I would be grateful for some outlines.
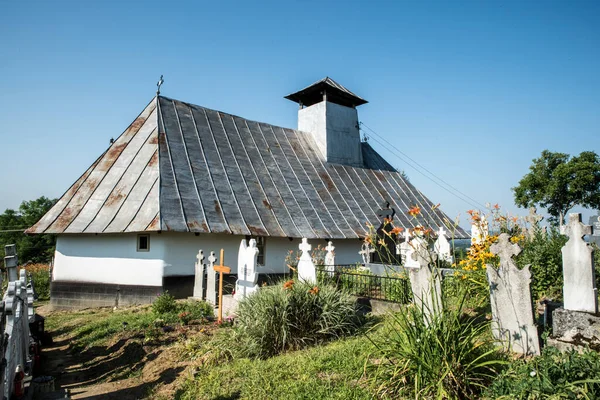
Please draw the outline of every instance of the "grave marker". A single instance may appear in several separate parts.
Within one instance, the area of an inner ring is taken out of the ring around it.
[[[195,264],[195,281],[193,293],[193,297],[199,299],[203,299],[204,291],[204,276],[205,268],[204,261],[205,257],[203,253],[203,250],[199,250],[197,256],[197,260]]]
[[[536,211],[537,211],[535,207],[530,207],[529,211],[529,215],[524,218],[527,223],[529,223],[529,228],[527,229],[527,233],[530,239],[533,239],[538,228],[539,223],[543,220],[544,217],[537,214]]]
[[[490,286],[490,294],[492,313],[492,331],[496,339],[502,342],[505,349],[528,355],[540,355],[538,332],[533,319],[533,309],[530,288],[531,274],[528,265],[519,270],[512,258],[521,252],[520,247],[516,244],[511,243],[509,235],[504,233],[499,236],[498,242],[489,247],[491,252],[500,257],[500,264],[498,270],[487,264],[487,276]]]
[[[258,273],[256,272],[257,262],[257,258],[259,251],[255,239],[250,239],[249,245],[246,244],[246,240],[242,238],[238,254],[238,279],[236,282],[236,288],[234,297],[236,300],[240,300],[253,293],[258,290]]]
[[[302,252],[297,268],[298,268],[298,279],[302,281],[315,284],[317,283],[316,274],[316,269],[310,255],[311,245],[308,243],[306,238],[303,238],[301,243],[299,244],[299,248]]]
[[[453,258],[450,244],[445,235],[447,233],[443,227],[440,227],[437,233],[437,238],[434,244],[434,250],[437,255],[441,259],[450,263],[453,263]]]
[[[597,292],[593,259],[593,250],[591,246],[583,240],[583,236],[592,234],[591,226],[585,225],[581,222],[581,213],[570,213],[568,223],[565,227],[565,232],[569,239],[562,249],[564,286],[563,290],[564,304],[564,309],[594,313],[598,313]]]
[[[432,268],[429,262],[431,258],[435,259],[435,255],[431,256],[422,253],[428,249],[421,249],[412,253],[412,260],[416,266],[415,268],[407,268],[413,295],[413,302],[418,308],[422,309],[427,323],[429,322],[432,315],[440,311],[442,306],[441,289],[441,276],[437,268]]]
[[[335,270],[335,254],[334,252],[335,248],[332,243],[330,240],[325,248],[327,252],[325,256],[324,265],[325,263],[325,270],[327,271],[328,275],[332,276]]]
[[[591,216],[589,219],[589,223],[591,227],[592,225],[592,233],[590,237],[589,238],[590,242],[592,242],[599,246],[600,246],[600,212],[595,216]]]
[[[214,263],[218,260],[212,250],[209,257],[208,256],[207,275],[206,302],[207,301],[215,306],[217,303],[216,298],[217,294],[216,285],[216,272],[214,269]]]
[[[229,274],[231,271],[230,267],[223,265],[224,259],[224,249],[221,249],[220,254],[220,265],[212,266],[215,272],[219,273],[219,278],[218,301],[218,322],[222,322],[223,295],[223,274]],[[211,255],[212,257],[212,252]]]
[[[360,256],[361,255],[363,262],[366,266],[370,261],[370,255],[375,252],[375,249],[371,247],[369,243],[365,242],[364,241],[361,247],[361,251],[359,251]]]

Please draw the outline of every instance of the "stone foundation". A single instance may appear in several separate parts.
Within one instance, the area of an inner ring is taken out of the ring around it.
[[[87,308],[123,306],[138,304],[147,304],[153,302],[156,297],[162,293],[162,287],[155,286],[127,285],[108,284],[84,282],[56,281],[51,282],[51,306],[56,309],[78,309]]]

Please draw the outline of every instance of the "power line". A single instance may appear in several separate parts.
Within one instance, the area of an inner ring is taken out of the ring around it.
[[[386,145],[392,148],[418,166],[418,168],[413,165],[398,154],[393,154],[406,163],[422,175],[427,178],[440,187],[466,203],[477,208],[487,208],[479,202],[448,183],[430,171],[425,167],[414,160],[380,135],[367,125],[360,121],[360,124],[368,129],[385,143],[381,143],[378,139],[373,139],[385,147]],[[420,168],[427,172],[431,177],[423,173],[423,172],[418,169]],[[440,182],[447,186],[447,188],[438,183]],[[439,182],[435,181],[432,177],[438,180]],[[450,191],[449,188],[455,192]]]
[[[4,230],[0,230],[0,233],[18,232],[24,232],[25,229],[27,229],[28,228],[23,228],[21,229],[14,229]]]

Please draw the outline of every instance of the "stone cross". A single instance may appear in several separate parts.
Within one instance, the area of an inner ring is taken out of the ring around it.
[[[411,250],[410,241],[411,236],[409,231],[410,230],[406,229],[403,234],[404,240],[402,243],[396,245],[396,254],[401,256],[401,262],[404,266],[405,265],[407,260],[407,252],[408,254]]]
[[[538,223],[542,221],[544,217],[537,214],[536,215],[536,211],[537,211],[535,207],[530,207],[529,211],[529,215],[524,218],[527,223],[529,223],[529,227],[527,231],[529,237],[532,239],[535,237],[535,234],[538,227]]]
[[[530,287],[531,276],[529,264],[519,271],[512,258],[522,252],[519,246],[510,242],[509,234],[504,233],[499,236],[498,242],[493,244],[490,248],[491,253],[499,256],[500,260],[499,268],[495,269],[492,265],[487,265],[487,277],[489,282],[492,313],[492,331],[495,338],[500,341],[505,349],[526,355],[540,355],[538,332],[534,322],[534,318]]]
[[[453,263],[453,258],[450,244],[445,235],[447,233],[442,226],[440,227],[437,233],[437,238],[434,244],[434,250],[437,255],[441,259],[450,263]]]
[[[413,295],[413,301],[416,306],[422,310],[427,325],[431,320],[431,316],[441,311],[442,304],[441,291],[441,276],[438,270],[430,265],[429,259],[433,259],[435,264],[435,254],[432,258],[422,253],[425,249],[421,248],[411,253],[411,259],[416,267],[407,268]]]
[[[395,214],[395,210],[394,208],[390,208],[390,204],[391,203],[387,202],[383,205],[383,208],[377,211],[377,215],[383,219],[387,219],[391,221],[394,219]]]
[[[220,254],[220,265],[216,265],[213,267],[215,272],[219,272],[219,278],[218,301],[218,322],[222,322],[223,300],[223,274],[229,274],[231,271],[230,267],[223,265],[224,259],[224,249],[221,249]]]
[[[332,276],[335,270],[335,254],[334,252],[335,248],[332,243],[330,240],[325,248],[327,252],[325,256],[324,265],[325,263],[325,270],[327,271],[328,275]]]
[[[207,273],[207,282],[206,297],[206,301],[216,306],[217,302],[216,273],[214,267],[215,263],[217,259],[213,251],[212,250],[208,259],[209,263],[206,267]]]
[[[199,250],[196,258],[197,260],[195,264],[195,280],[193,293],[193,297],[199,299],[203,299],[205,281],[204,280],[205,268],[204,261],[205,257],[203,251],[204,250]]]
[[[591,235],[591,227],[581,223],[581,213],[571,213],[569,216],[569,221],[565,228],[565,232],[570,238],[562,249],[564,285],[563,291],[564,303],[564,309],[594,313],[598,312],[597,294],[593,258],[593,248],[583,240],[583,235]]]
[[[316,269],[314,264],[310,255],[311,245],[308,243],[306,238],[303,238],[301,243],[299,244],[299,248],[302,252],[300,259],[297,266],[298,272],[298,279],[302,281],[317,284],[316,273]]]
[[[361,247],[361,251],[359,251],[359,255],[360,254],[362,258],[363,264],[367,265],[370,261],[370,254],[374,253],[375,249],[370,246],[368,242],[363,242],[362,246]]]
[[[406,259],[404,266],[408,268],[420,268],[421,262],[428,263],[432,257],[427,248],[428,243],[426,239],[421,236],[417,235],[410,242],[409,241],[405,251]]]
[[[238,279],[236,282],[236,287],[234,297],[237,300],[241,300],[259,289],[257,283],[259,274],[256,272],[257,264],[257,258],[259,251],[256,245],[256,240],[251,238],[248,245],[246,244],[246,240],[242,238],[238,254]]]
[[[7,273],[9,282],[15,281],[19,278],[17,272],[18,260],[16,250],[16,245],[13,244],[5,246],[5,256],[4,260],[5,262],[5,266],[8,272]]]

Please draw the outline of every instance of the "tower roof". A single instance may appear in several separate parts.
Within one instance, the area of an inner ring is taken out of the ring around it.
[[[327,101],[342,105],[349,107],[355,107],[369,102],[358,96],[329,77],[326,77],[297,92],[285,96],[285,98],[305,106],[310,106],[323,101],[323,93],[326,93]]]

